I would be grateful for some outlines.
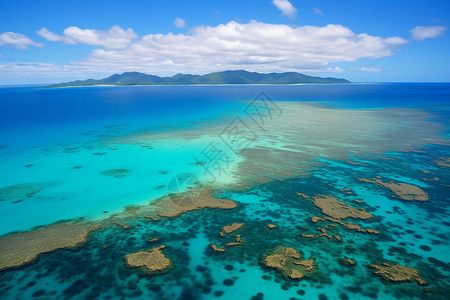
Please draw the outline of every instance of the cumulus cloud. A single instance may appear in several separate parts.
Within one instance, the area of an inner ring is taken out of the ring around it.
[[[218,26],[201,26],[194,28],[187,34],[149,34],[131,42],[128,47],[117,49],[103,47],[93,50],[90,55],[83,60],[63,65],[42,65],[6,67],[2,69],[4,65],[0,64],[0,70],[13,70],[22,71],[27,68],[34,71],[41,68],[46,72],[53,68],[56,75],[67,71],[68,75],[81,73],[85,77],[93,73],[98,74],[99,70],[105,74],[129,71],[137,71],[162,75],[170,75],[181,72],[199,74],[230,69],[243,69],[259,72],[281,72],[288,71],[309,72],[322,71],[343,72],[341,68],[330,68],[330,64],[338,62],[349,62],[361,59],[374,59],[393,55],[396,48],[408,41],[398,37],[385,38],[364,33],[359,34],[344,26],[331,24],[323,27],[313,26],[303,26],[295,27],[277,24],[270,24],[254,21],[243,24],[232,21]]]
[[[288,18],[293,18],[295,17],[297,13],[297,9],[292,5],[290,1],[286,0],[273,0],[272,3],[281,11],[283,15],[290,17]]]
[[[63,30],[63,35],[59,35],[50,31],[44,27],[36,33],[48,41],[57,42],[61,42],[72,45],[79,44],[83,44],[103,47],[109,49],[120,49],[128,47],[134,39],[138,38],[135,32],[129,28],[125,31],[120,26],[113,26],[107,31],[88,29],[82,29],[75,26],[71,26]]]
[[[318,15],[323,15],[323,13],[321,9],[317,8],[313,8],[313,12]]]
[[[87,61],[91,63],[109,62],[124,65],[132,65],[139,61],[138,66],[154,70],[160,66],[167,70],[202,71],[243,68],[262,71],[267,70],[303,70],[324,69],[332,62],[353,61],[364,58],[378,58],[392,55],[394,47],[408,42],[398,37],[385,38],[363,34],[356,34],[348,28],[341,25],[329,25],[322,27],[310,26],[294,27],[283,25],[262,23],[254,21],[246,24],[241,24],[233,21],[215,27],[209,26],[201,26],[193,29],[189,35],[181,34],[152,34],[144,36],[124,50],[110,50],[98,49],[93,52]]]
[[[45,28],[43,28],[38,31],[37,32],[38,35],[47,40],[52,42],[63,41],[65,37],[61,36],[60,36],[52,32]]]
[[[31,46],[41,47],[45,46],[41,43],[38,43],[33,41],[33,40],[26,36],[18,33],[10,32],[5,32],[1,34],[0,35],[0,46],[10,47],[22,50],[27,49]]]
[[[175,17],[174,25],[178,28],[185,28],[186,24],[184,19],[177,17],[176,19]]]
[[[418,26],[409,31],[411,32],[413,40],[424,40],[430,38],[435,38],[441,36],[446,30],[447,29],[443,26]]]

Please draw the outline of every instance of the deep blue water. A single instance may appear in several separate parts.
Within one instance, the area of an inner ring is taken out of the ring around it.
[[[202,117],[211,116],[211,112],[225,108],[233,102],[241,100],[251,100],[263,91],[275,101],[295,101],[318,102],[339,108],[359,109],[364,108],[408,107],[427,107],[448,105],[450,101],[450,83],[385,83],[379,84],[310,85],[294,86],[278,86],[274,85],[256,86],[175,86],[115,87],[59,88],[54,89],[21,87],[7,88],[0,88],[0,130],[6,130],[12,127],[33,126],[82,121],[93,121],[113,119],[118,121],[132,118],[146,118],[149,124],[158,124],[175,122],[192,121]]]

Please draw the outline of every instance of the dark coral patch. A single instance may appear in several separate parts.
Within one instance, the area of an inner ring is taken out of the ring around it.
[[[126,177],[130,172],[131,174],[132,170],[126,169],[111,169],[103,171],[102,171],[99,173],[105,176],[109,176],[117,178],[121,178]]]
[[[421,249],[425,251],[431,251],[431,248],[429,246],[425,245],[421,245],[420,248]]]

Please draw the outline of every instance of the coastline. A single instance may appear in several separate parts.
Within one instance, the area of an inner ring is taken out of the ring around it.
[[[286,84],[265,84],[267,83],[261,84],[164,84],[142,85],[107,85],[103,84],[97,85],[85,85],[63,86],[44,86],[40,88],[68,88],[75,87],[73,88],[88,87],[150,87],[155,86],[162,87],[166,86],[167,87],[174,87],[181,86],[179,87],[198,86],[255,86],[292,86],[315,85],[341,85],[364,84],[379,84],[377,83],[354,83],[351,82],[347,83],[308,83]]]

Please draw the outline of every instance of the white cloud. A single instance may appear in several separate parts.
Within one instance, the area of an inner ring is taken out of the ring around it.
[[[28,68],[30,74],[38,74],[42,68],[41,76],[67,73],[65,75],[82,74],[79,78],[84,78],[93,74],[108,74],[129,71],[137,71],[162,75],[172,75],[179,72],[199,74],[230,69],[243,69],[259,72],[282,72],[286,71],[309,72],[321,72],[325,71],[342,72],[340,68],[330,68],[330,64],[338,62],[349,62],[361,59],[374,59],[393,55],[396,48],[408,41],[397,37],[385,38],[364,33],[358,34],[344,26],[331,24],[323,27],[311,26],[294,27],[285,25],[271,24],[254,21],[244,24],[233,21],[217,26],[200,26],[193,29],[187,34],[148,34],[132,42],[128,47],[120,49],[104,48],[95,49],[90,55],[83,60],[62,65],[33,64],[27,65],[0,64],[0,74],[19,72],[23,75]]]
[[[381,72],[381,68],[370,67],[366,68],[368,67],[361,67],[361,71],[370,72]]]
[[[345,72],[345,70],[339,67],[335,67],[333,68],[327,68],[326,71],[329,72],[333,72],[340,73]]]
[[[318,15],[323,15],[323,11],[321,9],[317,8],[313,8],[313,12]]]
[[[414,40],[424,40],[428,38],[435,38],[441,36],[447,29],[443,26],[418,26],[410,30],[410,31]]]
[[[4,57],[2,56],[4,55],[0,53],[0,58]]]
[[[174,25],[179,28],[185,28],[186,24],[184,19],[177,17],[176,19],[175,17]]]
[[[10,47],[22,50],[27,49],[31,46],[41,47],[45,46],[41,43],[38,43],[33,41],[33,40],[26,36],[18,33],[10,32],[5,32],[1,34],[0,35],[0,46]]]
[[[283,15],[290,17],[288,18],[293,18],[295,17],[297,13],[297,9],[292,5],[290,1],[286,0],[273,0],[272,3],[281,11]]]
[[[37,32],[40,36],[50,41],[55,42],[60,41],[70,45],[81,44],[100,46],[109,49],[120,49],[128,47],[134,39],[138,38],[135,32],[129,28],[125,31],[120,26],[113,26],[107,31],[88,29],[81,29],[75,26],[67,27],[63,32],[63,35],[56,34],[44,28],[43,28]]]
[[[52,32],[45,28],[41,28],[37,33],[38,35],[47,40],[52,42],[63,41],[65,37],[61,36],[60,36]]]
[[[369,67],[362,67],[360,68],[352,68],[349,70],[354,71],[372,72],[381,72],[381,68]]]

